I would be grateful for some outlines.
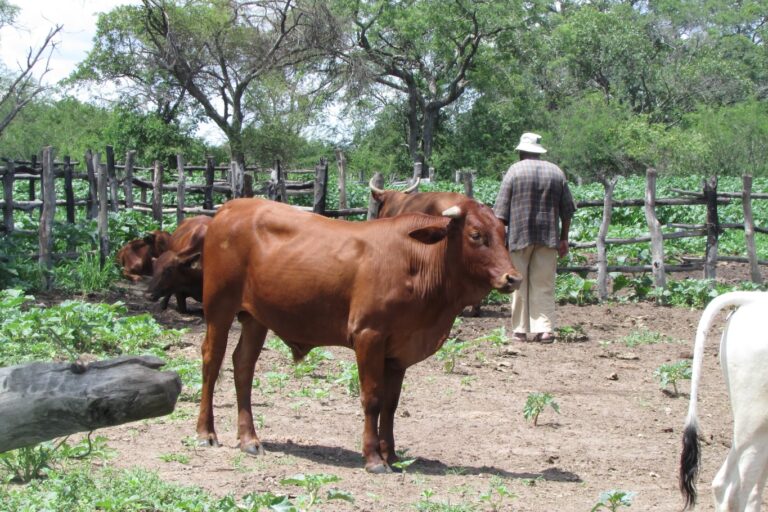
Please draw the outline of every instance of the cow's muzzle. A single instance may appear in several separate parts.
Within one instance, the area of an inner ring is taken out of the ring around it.
[[[521,276],[518,274],[513,274],[507,273],[503,275],[499,286],[496,287],[497,290],[503,293],[510,293],[516,290],[520,287],[522,280]]]

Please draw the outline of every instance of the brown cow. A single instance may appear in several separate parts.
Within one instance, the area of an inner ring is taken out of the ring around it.
[[[372,197],[379,203],[378,218],[392,217],[405,213],[414,213],[419,212],[431,215],[440,215],[446,209],[467,199],[465,195],[452,192],[417,192],[420,179],[403,191],[378,189],[374,184],[372,178],[369,183]],[[472,305],[463,316],[471,316],[475,317],[480,315],[480,303]]]
[[[166,310],[171,295],[175,296],[179,313],[187,313],[186,301],[187,297],[191,297],[198,301],[202,301],[203,276],[202,271],[201,256],[206,232],[212,219],[204,215],[189,218],[182,221],[171,236],[168,250],[155,260],[153,273],[148,288],[151,300],[156,301],[162,296],[161,309]]]
[[[120,249],[117,254],[117,259],[118,263],[123,269],[123,275],[135,282],[140,280],[142,275],[152,275],[154,259],[158,257],[167,250],[170,239],[170,233],[164,231],[156,230],[149,233],[144,237],[140,239],[135,239],[129,242]]]
[[[213,413],[213,392],[227,345],[228,332],[235,317],[241,322],[242,332],[233,356],[238,412],[238,436],[241,450],[252,455],[264,452],[254,428],[251,407],[251,388],[255,366],[269,328],[289,346],[296,361],[302,359],[313,347],[337,345],[354,349],[358,366],[364,415],[363,450],[366,471],[386,473],[397,459],[392,426],[406,368],[434,354],[447,339],[455,318],[465,305],[477,302],[493,288],[509,294],[521,280],[504,246],[504,226],[488,207],[466,198],[439,217],[415,213],[367,222],[335,220],[296,210],[290,206],[261,199],[236,199],[225,204],[215,216],[205,238],[203,304],[207,330],[202,349],[203,383],[197,434],[200,443],[218,446]]]

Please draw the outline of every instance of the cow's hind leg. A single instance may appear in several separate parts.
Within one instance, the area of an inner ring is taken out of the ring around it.
[[[395,450],[394,431],[394,419],[399,400],[402,384],[404,378],[405,370],[398,367],[390,360],[387,360],[385,364],[385,381],[384,398],[381,409],[379,427],[380,451],[382,457],[390,466],[399,460]]]
[[[355,349],[361,387],[361,400],[364,411],[363,453],[366,471],[373,473],[384,473],[391,472],[391,469],[382,457],[378,432],[378,422],[380,413],[385,400],[385,385],[384,381],[385,353],[383,341],[378,333],[370,330],[366,330],[355,336],[353,345]]]
[[[251,404],[251,392],[255,365],[262,349],[267,332],[267,328],[258,322],[251,316],[245,313],[240,313],[239,319],[242,325],[242,333],[233,355],[234,375],[237,399],[238,413],[238,435],[241,451],[251,455],[263,455],[264,451],[254,427]]]
[[[766,451],[766,435],[755,438],[748,446],[739,446],[734,444],[729,453],[724,464],[718,472],[712,484],[716,503],[716,507],[718,511],[728,512],[736,510],[746,512],[759,512],[762,502],[762,493],[768,474],[768,451]]]
[[[202,347],[202,374],[203,380],[199,415],[197,425],[197,438],[200,446],[219,446],[214,426],[213,403],[213,395],[215,383],[218,377],[223,359],[226,352],[228,333],[235,315],[228,317],[220,315],[216,318],[209,318],[205,337]]]

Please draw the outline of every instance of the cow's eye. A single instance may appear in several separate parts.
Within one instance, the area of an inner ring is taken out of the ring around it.
[[[473,241],[477,241],[481,240],[482,236],[482,234],[478,232],[471,232],[469,236]]]

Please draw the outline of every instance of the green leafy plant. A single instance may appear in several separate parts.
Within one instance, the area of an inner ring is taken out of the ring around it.
[[[484,341],[490,342],[493,346],[497,348],[509,343],[509,338],[507,335],[505,326],[502,325],[501,327],[495,329],[488,334],[484,336],[478,338],[474,340],[475,343],[486,342]]]
[[[586,341],[588,337],[580,323],[576,325],[558,327],[555,329],[558,339],[562,342],[573,342]]]
[[[620,490],[612,490],[601,493],[598,503],[591,509],[591,512],[596,512],[604,509],[611,512],[615,512],[622,507],[630,507],[633,499],[636,494],[637,493]]]
[[[461,354],[468,346],[469,342],[464,341],[460,341],[456,338],[448,338],[441,348],[436,353],[436,357],[438,360],[443,362],[443,368],[446,373],[452,373]]]
[[[532,420],[535,427],[537,423],[539,416],[548,405],[557,413],[559,413],[559,405],[554,401],[554,397],[549,393],[545,392],[537,392],[535,393],[529,393],[523,409],[523,415],[526,420]]]
[[[628,347],[632,348],[637,346],[671,342],[672,340],[667,336],[660,333],[643,329],[638,329],[630,332],[630,333],[616,341],[616,343],[622,343]]]
[[[594,279],[587,279],[575,274],[558,274],[556,278],[556,285],[555,294],[556,300],[560,303],[571,303],[580,305],[597,303],[597,295],[595,294],[596,282]]]
[[[334,384],[341,384],[345,388],[348,395],[353,396],[360,396],[360,383],[357,363],[349,361],[339,361],[340,372],[331,377]]]
[[[48,471],[67,460],[91,458],[107,459],[112,453],[106,446],[106,439],[100,436],[92,439],[90,434],[76,445],[70,445],[65,437],[58,442],[47,441],[34,446],[25,447],[0,453],[0,464],[5,473],[4,480],[25,483],[45,476]]]
[[[692,372],[690,360],[685,359],[674,363],[667,363],[663,364],[654,371],[654,375],[659,382],[662,389],[666,389],[668,385],[672,385],[674,397],[678,395],[677,382],[683,380],[690,380]]]
[[[333,355],[326,350],[316,348],[311,351],[300,361],[294,366],[294,377],[299,378],[309,376],[317,372],[323,361],[333,360]]]
[[[320,473],[318,474],[298,474],[279,481],[284,485],[294,485],[304,488],[308,495],[302,499],[302,504],[307,510],[316,504],[322,503],[324,500],[320,498],[320,491],[323,486],[340,481],[340,477],[333,475]],[[325,500],[334,500],[339,499],[350,502],[354,502],[354,498],[347,492],[336,489],[326,491]]]
[[[479,498],[488,508],[486,509],[495,512],[506,509],[506,502],[516,498],[516,495],[507,488],[503,479],[497,476],[493,476],[491,479],[488,490],[480,494]]]
[[[181,464],[189,464],[190,460],[189,455],[181,453],[166,453],[159,456],[160,460],[167,462],[177,462]]]

